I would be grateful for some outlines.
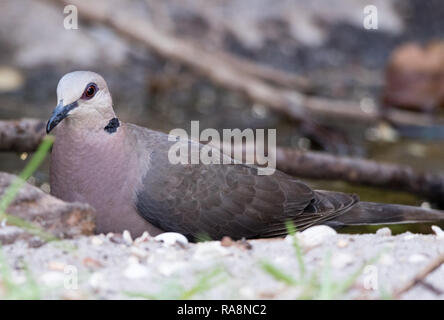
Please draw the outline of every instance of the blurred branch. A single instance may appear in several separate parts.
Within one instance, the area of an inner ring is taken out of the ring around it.
[[[20,120],[9,120],[11,121],[0,120],[0,151],[15,151],[13,152],[35,151],[38,146],[45,135],[45,124],[43,121],[36,119],[22,119]]]
[[[274,82],[278,84],[288,84],[290,78],[302,88],[304,81],[288,73],[247,61],[226,52],[209,51],[195,43],[158,30],[152,23],[120,10],[116,10],[106,2],[88,2],[77,0],[51,0],[61,5],[74,4],[78,9],[81,18],[108,26],[121,35],[145,45],[159,55],[167,59],[176,61],[188,67],[218,85],[228,89],[243,93],[254,102],[262,104],[283,114],[294,120],[301,122],[312,122],[314,116],[327,117],[338,117],[342,120],[349,119],[363,121],[369,123],[374,123],[384,118],[396,125],[427,125],[432,123],[432,119],[411,112],[387,110],[382,116],[378,110],[364,112],[357,103],[352,101],[342,101],[310,96],[298,91],[271,86],[267,81]]]
[[[394,293],[394,298],[398,300],[401,296],[401,295],[409,291],[410,290],[415,286],[420,283],[421,283],[425,284],[425,280],[427,276],[444,264],[444,254],[442,254],[439,256],[429,264],[422,270],[410,281],[405,285],[399,289]]]
[[[442,204],[444,195],[444,174],[440,173],[422,172],[417,171],[408,166],[376,162],[371,160],[330,155],[325,153],[282,148],[277,148],[276,161],[278,169],[289,174],[303,178],[331,180],[339,180],[351,183],[376,187],[387,188],[404,191],[423,196],[432,201],[436,201]]]

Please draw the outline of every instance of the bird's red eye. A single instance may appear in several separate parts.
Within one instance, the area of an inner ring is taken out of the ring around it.
[[[89,83],[84,91],[83,96],[82,98],[86,99],[90,99],[91,98],[95,95],[97,91],[97,87],[96,84],[92,83]]]

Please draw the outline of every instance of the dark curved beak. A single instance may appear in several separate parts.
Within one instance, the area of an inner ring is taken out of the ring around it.
[[[54,127],[55,127],[65,118],[67,117],[69,112],[73,109],[77,107],[78,105],[77,101],[74,102],[70,104],[64,106],[63,104],[63,100],[60,101],[60,102],[54,110],[51,117],[50,118],[47,123],[46,130],[47,135]]]

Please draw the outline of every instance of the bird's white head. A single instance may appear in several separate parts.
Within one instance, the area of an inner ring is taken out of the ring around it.
[[[64,75],[60,80],[57,87],[57,106],[47,124],[47,134],[64,119],[72,126],[87,129],[99,129],[116,117],[112,107],[112,99],[106,83],[102,76],[96,73],[88,71],[76,71]]]

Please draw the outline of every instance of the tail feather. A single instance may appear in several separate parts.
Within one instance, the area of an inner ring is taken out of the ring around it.
[[[444,211],[404,205],[388,204],[365,202],[359,202],[348,211],[332,220],[327,224],[334,226],[368,225],[377,224],[392,224],[415,223],[419,223],[444,222]]]

